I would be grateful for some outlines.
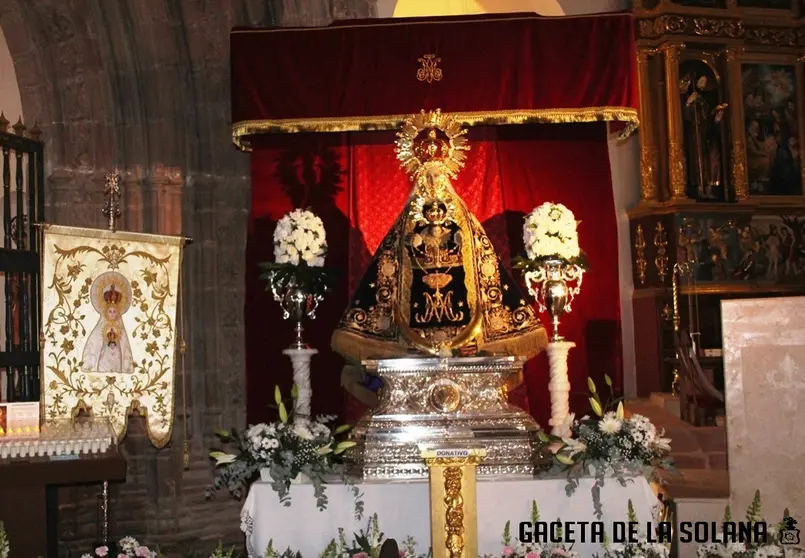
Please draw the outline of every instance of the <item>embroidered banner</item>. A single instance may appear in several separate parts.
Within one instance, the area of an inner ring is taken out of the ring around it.
[[[83,408],[94,416],[108,417],[119,439],[125,436],[129,412],[136,411],[146,417],[148,437],[156,447],[164,447],[170,439],[173,423],[178,287],[184,238],[49,225],[44,232],[42,291],[43,320],[42,375],[43,420],[46,424],[75,417]]]

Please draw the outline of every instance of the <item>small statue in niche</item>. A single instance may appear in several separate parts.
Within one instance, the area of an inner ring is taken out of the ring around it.
[[[679,88],[684,100],[683,107],[688,186],[695,188],[697,199],[713,200],[725,197],[723,174],[721,124],[723,120],[724,112],[728,105],[726,103],[714,105],[709,98],[718,86],[705,76],[690,72],[680,81]]]
[[[769,279],[777,279],[779,275],[779,261],[781,258],[780,246],[781,242],[777,232],[777,227],[774,225],[768,225],[769,232],[765,240],[768,262],[766,277]]]
[[[748,280],[753,278],[756,274],[755,260],[756,242],[751,228],[747,225],[742,228],[739,235],[739,248],[742,255],[739,265],[735,272],[736,277]]]

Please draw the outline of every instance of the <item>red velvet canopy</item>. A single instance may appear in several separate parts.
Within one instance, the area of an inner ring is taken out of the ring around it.
[[[397,128],[407,114],[438,108],[450,113],[468,125],[616,121],[637,125],[637,96],[632,16],[624,14],[555,18],[524,14],[432,19],[378,20],[336,23],[327,27],[308,29],[269,29],[235,28],[231,35],[233,98],[233,135],[236,145],[244,145],[244,139],[253,134],[302,131],[325,132]]]
[[[341,357],[329,350],[329,338],[381,239],[403,206],[410,190],[408,178],[400,169],[394,153],[393,131],[409,113],[439,108],[472,127],[467,165],[455,183],[456,190],[481,222],[505,264],[522,251],[523,215],[547,200],[566,204],[582,222],[578,234],[591,266],[573,313],[563,318],[563,334],[578,344],[570,356],[570,381],[581,390],[570,398],[573,410],[584,413],[586,376],[599,379],[606,372],[621,386],[617,233],[604,120],[623,123],[629,132],[637,123],[637,101],[631,16],[618,14],[586,17],[550,18],[518,14],[503,16],[347,22],[316,29],[234,29],[232,35],[233,140],[239,147],[252,150],[252,203],[247,249],[246,302],[247,407],[250,422],[268,419],[268,401],[276,383],[287,392],[291,379],[290,363],[280,352],[291,343],[292,331],[258,279],[258,262],[273,259],[271,237],[277,219],[294,207],[310,207],[324,220],[330,249],[327,264],[345,272],[339,287],[324,300],[316,321],[309,324],[307,340],[321,352],[313,359],[313,412],[343,414],[344,401],[340,384]],[[526,367],[526,385],[513,399],[545,425],[549,414],[546,358],[542,354]],[[352,399],[347,406],[347,419],[360,412]]]

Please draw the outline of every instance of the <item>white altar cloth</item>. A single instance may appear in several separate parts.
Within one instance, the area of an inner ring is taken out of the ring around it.
[[[327,486],[328,506],[323,512],[317,509],[312,484],[291,485],[291,507],[283,507],[270,484],[259,482],[252,485],[241,514],[241,527],[245,535],[249,558],[262,558],[271,539],[275,550],[282,553],[287,547],[300,552],[303,558],[317,558],[331,540],[337,536],[338,528],[343,528],[349,544],[353,544],[353,534],[366,529],[369,517],[377,512],[380,530],[386,538],[395,538],[400,544],[409,534],[416,540],[418,553],[427,553],[430,543],[429,489],[427,481],[368,483],[359,485],[365,506],[364,516],[359,522],[353,517],[354,499],[351,487],[335,484]],[[511,535],[516,538],[520,521],[530,521],[532,501],[536,501],[542,521],[596,521],[591,492],[594,479],[581,479],[580,484],[571,497],[566,496],[566,478],[550,479],[501,480],[478,480],[477,488],[479,553],[501,555],[502,549],[501,537],[506,521],[511,521]],[[608,479],[601,491],[605,527],[611,540],[612,522],[627,521],[628,500],[632,501],[640,524],[655,520],[659,502],[647,481],[641,476],[622,486],[614,479]],[[599,544],[576,542],[573,548],[584,558],[591,558],[597,553],[604,555]]]

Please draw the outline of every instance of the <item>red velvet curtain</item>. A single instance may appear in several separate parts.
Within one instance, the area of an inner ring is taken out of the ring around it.
[[[247,403],[249,421],[254,422],[271,418],[268,406],[275,383],[288,393],[291,382],[291,365],[281,351],[293,341],[290,324],[283,323],[280,310],[258,278],[257,263],[273,259],[272,233],[277,219],[295,207],[308,207],[322,217],[327,230],[329,249],[327,265],[343,271],[339,287],[324,300],[315,321],[306,322],[306,340],[320,352],[313,358],[313,413],[338,414],[354,421],[363,410],[340,387],[341,358],[329,350],[329,339],[374,251],[402,209],[412,186],[395,158],[393,132],[356,132],[339,134],[295,134],[252,138],[252,207],[247,249],[246,309]],[[483,224],[504,263],[522,252],[522,224],[524,215],[545,201],[564,203],[582,220],[579,230],[581,246],[588,253],[590,268],[572,313],[562,318],[562,333],[577,345],[570,354],[571,410],[587,413],[586,379],[589,374],[600,383],[605,372],[621,387],[620,336],[617,236],[605,123],[586,124],[549,124],[471,128],[469,135],[471,149],[466,166],[455,182],[455,189]],[[511,397],[546,427],[550,413],[547,360],[544,353],[527,364],[525,386]]]

